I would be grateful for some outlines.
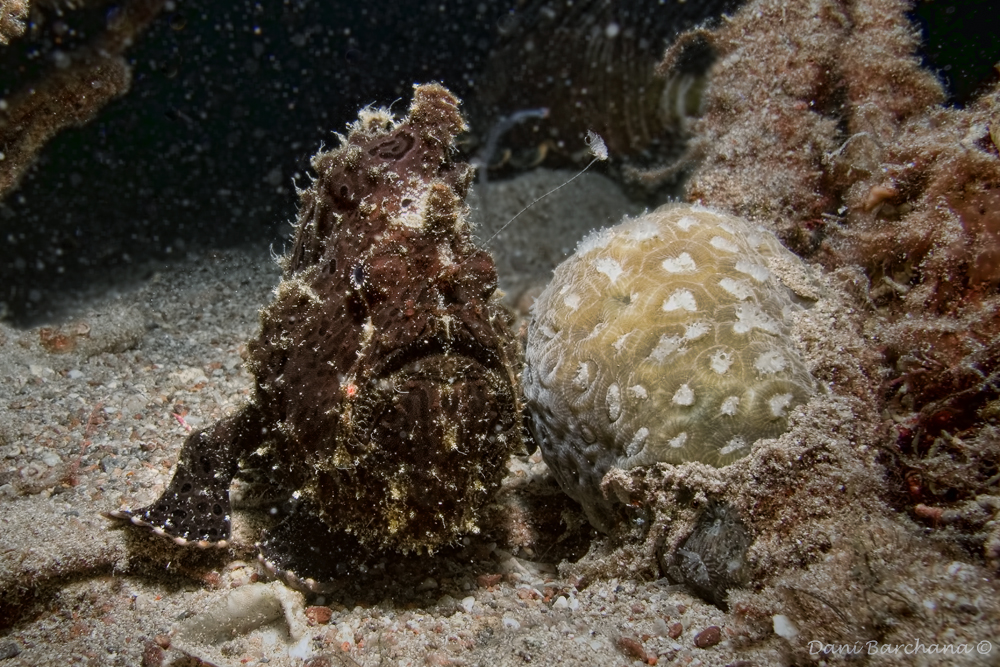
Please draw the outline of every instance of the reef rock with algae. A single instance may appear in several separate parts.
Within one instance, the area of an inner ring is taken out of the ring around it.
[[[1000,276],[996,259],[1000,254],[1000,87],[994,82],[964,108],[943,105],[947,94],[935,74],[921,65],[917,52],[922,36],[908,15],[913,3],[896,0],[789,2],[754,0],[706,38],[718,54],[705,95],[705,113],[695,127],[691,150],[699,162],[685,186],[686,197],[747,217],[775,232],[793,250],[849,278],[860,309],[867,311],[866,336],[883,360],[868,370],[882,385],[868,400],[881,409],[888,428],[879,443],[887,462],[892,502],[948,539],[950,530],[963,534],[995,569],[1000,563],[1000,532],[996,529],[1000,455],[996,413],[1000,372]]]
[[[883,0],[851,2],[753,0],[707,38],[718,54],[691,149],[699,163],[686,185],[686,196],[763,224],[799,253],[823,262],[828,270],[816,274],[826,288],[820,301],[796,318],[792,332],[813,375],[829,389],[792,413],[787,433],[758,443],[748,456],[720,469],[693,462],[610,470],[601,489],[616,502],[617,529],[631,539],[591,549],[588,567],[574,566],[584,580],[643,571],[668,575],[715,602],[729,605],[725,635],[750,664],[834,663],[833,650],[857,642],[882,651],[871,664],[986,664],[992,643],[979,641],[996,636],[998,539],[995,465],[996,285],[989,270],[996,207],[988,205],[997,182],[996,86],[966,109],[943,108],[941,87],[915,56],[919,34],[906,15],[912,3]],[[720,507],[728,507],[750,537],[718,529],[724,540],[702,540]],[[918,658],[902,649],[917,638],[941,655]],[[943,504],[956,495],[962,504]]]
[[[574,255],[557,269],[553,281],[535,304],[526,347],[525,393],[535,437],[563,489],[584,506],[593,525],[610,530],[610,505],[600,492],[600,482],[609,469],[694,461],[723,466],[747,455],[756,440],[777,436],[786,430],[789,411],[816,393],[815,382],[787,335],[792,317],[808,303],[812,287],[801,263],[769,233],[739,219],[699,206],[667,205],[649,214],[585,238]],[[798,296],[781,277],[804,293]]]

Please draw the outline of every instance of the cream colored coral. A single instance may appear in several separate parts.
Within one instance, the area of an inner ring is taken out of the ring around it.
[[[598,488],[609,468],[698,461],[721,467],[747,455],[755,441],[785,432],[789,411],[812,396],[816,385],[788,336],[792,315],[805,304],[778,276],[805,270],[773,235],[742,220],[698,206],[670,205],[584,239],[573,256],[557,268],[552,282],[535,303],[527,342],[524,387],[534,430],[546,460],[565,491],[583,504],[595,526],[609,528],[608,505]]]

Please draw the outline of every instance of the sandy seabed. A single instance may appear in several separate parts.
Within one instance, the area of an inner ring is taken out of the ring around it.
[[[881,418],[868,409],[863,320],[851,309],[847,276],[819,276],[824,295],[799,324],[795,333],[814,374],[831,389],[795,413],[789,433],[758,445],[747,459],[720,470],[692,464],[612,474],[605,488],[628,505],[645,508],[647,524],[611,540],[592,533],[576,506],[561,494],[538,455],[512,457],[509,476],[479,535],[432,557],[387,555],[367,572],[349,574],[321,594],[304,595],[266,577],[256,562],[254,542],[267,518],[267,500],[237,483],[233,544],[223,550],[186,549],[103,517],[101,512],[146,504],[163,490],[188,429],[203,427],[240,406],[252,387],[240,355],[280,274],[266,247],[193,254],[117,291],[81,300],[49,327],[18,330],[0,324],[0,665],[198,665],[192,654],[214,665],[627,665],[631,664],[754,665],[869,661],[873,664],[1000,664],[1000,595],[995,574],[945,532],[918,525],[881,501],[882,472],[874,445]],[[579,179],[491,245],[515,310],[584,233],[636,210],[604,179]],[[657,555],[682,543],[709,496],[739,509],[755,538],[747,554],[752,584],[732,593],[728,612],[703,601],[657,572]],[[499,193],[474,206],[490,214],[482,236],[565,175],[542,172],[518,185],[496,184]],[[598,210],[579,203],[587,197],[620,203]],[[823,645],[841,647],[841,652],[822,654]]]

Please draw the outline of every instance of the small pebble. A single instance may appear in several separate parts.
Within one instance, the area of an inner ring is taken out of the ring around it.
[[[521,625],[516,619],[506,616],[502,619],[503,626],[507,629],[512,630],[516,630],[520,629]]]
[[[325,624],[329,622],[332,616],[333,611],[330,607],[322,606],[310,606],[305,608],[305,614],[308,620],[312,624]]]
[[[163,649],[153,641],[149,641],[144,647],[141,660],[142,667],[161,667],[165,658],[165,653]]]
[[[438,582],[432,578],[428,578],[423,581],[417,586],[417,590],[424,591],[434,589],[438,587]]]
[[[533,589],[529,588],[519,588],[517,591],[517,597],[523,600],[534,599],[538,599],[542,597],[538,592]]]
[[[202,577],[203,582],[213,589],[218,589],[222,584],[222,577],[218,572],[212,571],[207,571]]]
[[[637,640],[628,636],[623,636],[618,639],[617,644],[624,654],[635,659],[646,661],[647,655],[643,645]]]
[[[0,643],[0,660],[5,660],[17,656],[21,651],[19,646],[14,641],[9,641]]]
[[[475,599],[473,596],[469,596],[462,599],[459,605],[466,613],[472,613],[473,608],[475,603]]]
[[[773,616],[773,627],[775,634],[783,638],[790,640],[795,638],[799,633],[797,628],[788,616],[780,614]]]
[[[669,625],[668,632],[668,636],[673,639],[677,639],[682,635],[683,631],[683,625],[679,622],[674,622]]]
[[[477,582],[480,587],[487,588],[499,584],[502,579],[502,574],[482,574],[477,577]]]
[[[697,634],[694,639],[695,646],[701,648],[707,648],[716,645],[721,641],[722,637],[721,629],[717,626],[709,626]]]

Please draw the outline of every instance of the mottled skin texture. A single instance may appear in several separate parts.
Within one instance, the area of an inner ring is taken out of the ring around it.
[[[477,531],[476,514],[502,480],[508,455],[521,444],[517,346],[495,297],[496,275],[492,258],[471,243],[464,201],[473,173],[468,164],[452,162],[455,135],[465,129],[456,98],[440,85],[417,86],[408,118],[396,122],[385,110],[364,110],[338,149],[317,154],[311,164],[319,177],[302,194],[296,237],[274,300],[262,310],[260,335],[248,345],[248,367],[256,379],[255,398],[237,414],[187,439],[171,487],[150,507],[116,513],[183,542],[216,543],[229,538],[229,486],[241,460],[251,454],[268,465],[271,477],[293,492],[299,508],[261,540],[262,557],[276,569],[316,578],[335,574],[337,561],[369,552],[434,550],[463,533]]]

